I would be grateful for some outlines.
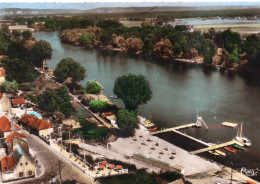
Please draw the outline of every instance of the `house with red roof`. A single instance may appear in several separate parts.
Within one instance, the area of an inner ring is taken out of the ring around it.
[[[26,105],[24,104],[26,103],[24,98],[16,98],[18,99],[12,99],[11,101],[12,103],[12,107],[21,107],[22,105]]]
[[[7,136],[4,142],[7,146],[5,146],[1,144],[0,147],[7,147],[7,152],[6,150],[5,155],[2,155],[0,159],[2,175],[2,181],[4,182],[9,181],[26,178],[33,177],[35,176],[35,172],[36,170],[34,162],[34,160],[30,154],[29,151],[29,147],[27,141],[26,136],[18,132],[13,131],[15,132],[13,132]],[[4,139],[1,139],[0,143],[2,143]]]
[[[7,117],[6,116],[2,116],[1,118],[0,116],[0,137],[7,137],[11,132],[15,130],[19,132],[21,129],[21,127],[15,123],[11,123]]]
[[[15,150],[13,151],[11,155],[6,155],[1,158],[0,163],[1,161],[2,181],[4,182],[21,179],[33,177],[35,177],[36,170],[34,162],[34,160],[29,153],[29,152],[24,151],[20,146],[17,146]]]
[[[41,137],[47,140],[50,138],[50,135],[53,131],[53,125],[48,122],[34,116],[27,114],[18,120],[18,121],[20,125],[26,128],[29,132]]]
[[[6,139],[7,151],[8,155],[12,154],[15,149],[19,146],[25,151],[29,153],[29,147],[27,141],[26,136],[18,132],[13,132],[7,136]]]

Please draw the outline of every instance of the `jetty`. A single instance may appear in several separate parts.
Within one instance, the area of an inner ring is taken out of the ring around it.
[[[178,130],[190,128],[195,127],[197,127],[197,124],[195,123],[192,123],[188,124],[182,125],[175,127],[163,129],[155,132],[150,133],[153,135],[159,134],[162,133],[169,132],[173,130]]]
[[[201,149],[194,151],[190,152],[190,153],[195,155],[196,154],[197,154],[210,151],[215,150],[228,146],[235,144],[238,144],[240,146],[244,146],[242,143],[236,140],[234,140],[224,143],[219,144],[210,146],[206,148]]]
[[[150,133],[153,135],[159,134],[162,133],[169,132],[174,130],[178,130],[190,128],[194,127],[198,128],[202,126],[203,123],[204,125],[208,130],[208,128],[206,124],[203,120],[202,117],[198,117],[197,115],[197,119],[196,123],[193,123],[182,125],[175,127],[164,129],[154,132]]]

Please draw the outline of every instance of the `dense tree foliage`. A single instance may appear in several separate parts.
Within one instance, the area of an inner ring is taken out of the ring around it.
[[[47,29],[58,30],[74,28],[84,28],[88,26],[94,26],[94,21],[92,20],[65,20],[51,19],[47,19],[45,22],[45,26]]]
[[[26,39],[28,39],[32,37],[32,35],[31,31],[30,31],[26,30],[28,31],[23,31],[22,33],[22,37]]]
[[[30,99],[39,106],[39,108],[45,111],[52,112],[56,111],[56,110],[62,113],[68,118],[73,111],[73,109],[70,102],[70,97],[68,94],[68,90],[66,87],[62,87],[58,89],[46,89],[43,93],[43,94],[36,96],[29,96]]]
[[[87,34],[82,34],[80,38],[80,43],[82,44],[89,45],[93,45],[95,42],[95,36],[94,38],[93,34],[89,33]]]
[[[86,87],[86,93],[93,94],[99,94],[102,88],[101,87],[96,81],[88,81]]]
[[[108,133],[107,129],[104,127],[98,127],[94,124],[90,122],[83,118],[79,118],[79,123],[80,121],[81,128],[74,131],[76,133],[80,136],[86,139],[101,139],[105,137]]]
[[[117,119],[117,121],[118,127],[124,131],[129,132],[133,131],[136,127],[137,129],[138,124],[138,120],[135,112],[126,110],[126,109],[122,110],[119,110],[116,115]]]
[[[242,50],[243,48],[243,51],[247,53],[247,58],[249,59],[250,63],[252,63],[255,67],[260,68],[260,39],[255,35],[251,35],[247,37],[245,41]]]
[[[105,112],[117,110],[117,107],[115,105],[107,103],[108,102],[102,101],[100,101],[94,100],[90,102],[89,105],[91,110],[95,112]]]
[[[9,45],[8,49],[6,54],[7,54],[8,57],[13,59],[16,58],[22,59],[22,60],[30,62],[29,61],[30,52],[23,46],[22,42],[18,42],[12,41]]]
[[[231,31],[231,29],[228,29],[223,32],[222,31],[221,37],[223,41],[224,45],[224,47],[229,53],[233,52],[235,45],[239,46],[241,43],[241,39],[239,34],[235,32]]]
[[[52,55],[52,48],[49,42],[41,40],[36,43],[31,51],[31,57],[33,64],[37,67],[43,67],[43,61],[46,59],[50,59]]]
[[[73,78],[72,79],[72,82],[75,83],[80,81],[84,79],[86,70],[78,63],[71,58],[64,58],[66,59],[62,59],[58,64],[55,70],[54,69],[54,74],[58,82],[63,82],[69,77]]]
[[[2,84],[0,87],[1,93],[13,93],[17,92],[19,84],[14,80],[12,81],[7,81],[3,83]]]
[[[6,79],[10,81],[12,80],[16,80],[19,83],[26,82],[30,82],[34,81],[35,78],[38,77],[39,73],[35,70],[33,66],[23,60],[17,58],[15,59],[11,59],[5,60],[2,62],[4,67],[6,71]]]
[[[152,93],[151,88],[149,83],[144,76],[140,75],[124,75],[117,78],[114,85],[113,92],[124,102],[125,106],[128,110],[137,110],[138,106],[139,105],[143,104],[150,100],[152,96]]]
[[[4,33],[0,32],[0,55],[3,55],[7,53],[8,45],[9,47],[10,42],[7,37],[6,37]]]

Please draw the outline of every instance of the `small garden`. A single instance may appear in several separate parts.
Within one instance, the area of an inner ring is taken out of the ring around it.
[[[82,128],[74,130],[74,132],[85,139],[92,140],[99,140],[107,136],[108,134],[108,130],[104,127],[99,127],[95,125],[96,124],[90,122],[85,119],[81,118],[79,118],[80,126],[81,124]]]

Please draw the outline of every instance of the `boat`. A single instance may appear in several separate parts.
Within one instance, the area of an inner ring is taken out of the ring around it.
[[[237,144],[236,144],[231,145],[235,148],[242,150],[246,149],[244,147]]]
[[[155,127],[147,130],[151,132],[153,131],[156,131],[158,128],[159,127]]]
[[[223,148],[230,152],[236,153],[236,149],[229,147],[225,147]]]
[[[110,96],[110,98],[114,99],[118,99],[118,97],[116,96]]]
[[[249,184],[257,184],[255,182],[248,180],[245,181]]]
[[[151,121],[144,118],[140,116],[138,116],[138,118],[141,124],[145,126],[147,128],[152,128],[156,125],[155,124],[151,122]]]
[[[222,125],[225,126],[233,128],[235,128],[239,125],[237,123],[227,122],[223,122]]]
[[[236,140],[240,142],[245,146],[250,147],[252,144],[251,140],[247,139],[249,138],[243,137],[242,138],[243,124],[242,122],[239,129],[238,127],[237,136],[235,137],[235,141]]]

